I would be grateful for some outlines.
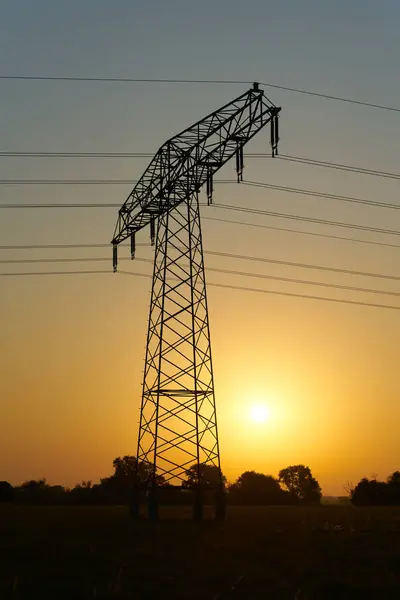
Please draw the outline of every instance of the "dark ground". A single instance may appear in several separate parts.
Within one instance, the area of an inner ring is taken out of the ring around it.
[[[0,506],[0,599],[67,599],[111,598],[143,600],[157,598],[213,600],[258,599],[352,599],[386,599],[395,600],[400,598],[400,508],[353,508],[349,506],[324,506],[316,508],[281,507],[229,507],[226,521],[219,523],[208,521],[197,523],[185,519],[190,511],[185,508],[166,508],[159,523],[130,522],[126,507],[42,507]]]

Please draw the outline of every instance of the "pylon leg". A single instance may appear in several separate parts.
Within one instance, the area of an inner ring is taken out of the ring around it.
[[[139,432],[137,457],[139,462],[146,464],[152,480],[146,483],[153,489],[162,482],[177,485],[187,480],[187,470],[196,465],[196,471],[201,472],[200,465],[213,468],[220,479],[220,463],[209,325],[199,207],[197,195],[190,195],[185,202],[158,217],[156,233],[154,265]],[[196,501],[196,514],[200,514],[200,504]]]

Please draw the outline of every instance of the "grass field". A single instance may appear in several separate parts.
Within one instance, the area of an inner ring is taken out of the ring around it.
[[[229,507],[226,521],[217,523],[210,520],[195,524],[189,518],[189,510],[184,508],[166,508],[159,523],[130,522],[126,507],[42,507],[0,506],[0,599],[36,599],[126,598],[138,600],[156,598],[218,600],[242,598],[289,599],[400,599],[400,508],[354,508],[347,506],[326,506],[315,508],[277,507]]]

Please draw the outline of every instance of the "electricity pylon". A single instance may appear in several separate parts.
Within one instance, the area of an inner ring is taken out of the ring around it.
[[[206,185],[208,204],[213,202],[213,175],[231,158],[235,156],[238,183],[243,179],[243,148],[265,125],[270,124],[272,156],[277,154],[279,109],[268,99],[256,82],[251,89],[166,142],[157,153],[120,210],[113,239],[113,267],[117,271],[117,245],[129,237],[131,241],[131,258],[135,257],[135,233],[149,224],[151,241],[155,246],[154,264],[137,451],[137,463],[145,466],[146,479],[140,478],[141,485],[151,491],[153,499],[159,482],[174,484],[186,481],[188,468],[192,467],[194,485],[197,490],[197,516],[201,515],[201,490],[207,487],[222,491],[222,485],[206,288],[198,195],[202,187]]]

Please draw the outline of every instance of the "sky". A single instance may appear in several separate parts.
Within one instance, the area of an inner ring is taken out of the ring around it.
[[[0,2],[0,75],[12,75],[257,81],[399,107],[400,88],[397,59],[400,6],[395,0],[328,0],[237,1],[73,0],[67,3],[51,0]],[[399,467],[400,443],[398,428],[400,414],[397,351],[399,316],[398,311],[210,287],[208,291],[222,469],[231,482],[249,468],[273,475],[289,464],[307,463],[327,494],[344,494],[343,485],[375,472],[382,479]],[[150,280],[111,274],[110,249],[0,250],[0,260],[105,257],[102,263],[0,264],[1,273],[64,270],[110,270],[110,274],[0,277],[0,429],[0,479],[16,483],[45,476],[50,483],[72,485],[84,479],[96,480],[111,473],[113,457],[135,453],[150,289]],[[112,83],[0,80],[0,151],[97,152],[155,152],[165,140],[250,88],[245,84]],[[397,113],[265,87],[266,95],[281,108],[280,153],[396,172],[400,119]],[[397,276],[398,248],[218,222],[213,217],[399,245],[398,237],[283,219],[223,211],[215,207],[203,207],[204,250],[237,254]],[[118,209],[0,209],[0,245],[109,243],[114,230]],[[399,229],[394,210],[232,184],[216,186],[215,202],[394,230]],[[270,159],[246,159],[244,177],[248,180],[397,204],[398,181]],[[0,179],[138,179],[149,159],[73,159],[0,157]],[[14,185],[2,183],[0,203],[124,202],[134,185]],[[395,281],[205,255],[206,266],[367,288],[400,293]],[[219,275],[220,282],[263,289],[399,306],[397,297],[228,275]],[[248,152],[269,152],[269,133],[263,130],[247,147]],[[253,406],[266,403],[271,418],[257,425],[249,419]],[[124,264],[135,272],[151,272],[148,263]],[[228,164],[218,177],[234,179],[234,164]],[[136,255],[151,259],[152,249],[140,246]],[[208,272],[208,282],[217,281],[216,273]],[[147,230],[136,241],[148,242]]]

